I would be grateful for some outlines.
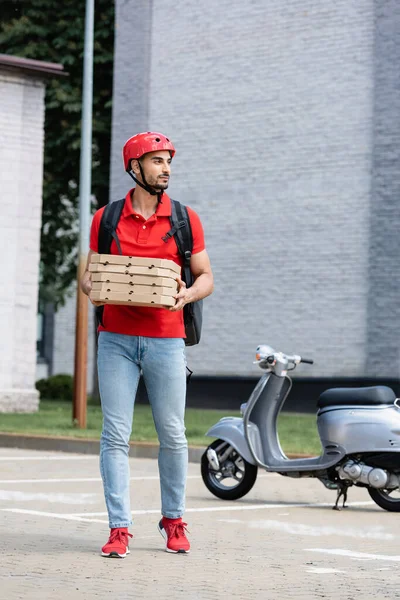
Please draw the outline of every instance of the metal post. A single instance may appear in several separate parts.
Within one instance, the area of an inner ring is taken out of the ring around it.
[[[92,114],[93,92],[93,57],[94,23],[94,0],[86,0],[83,78],[82,111],[81,144],[80,169],[79,222],[79,247],[76,318],[74,388],[73,417],[74,423],[80,428],[86,428],[87,396],[87,348],[88,326],[88,300],[81,290],[80,281],[85,270],[89,244],[89,231],[91,211],[91,179],[92,157]]]

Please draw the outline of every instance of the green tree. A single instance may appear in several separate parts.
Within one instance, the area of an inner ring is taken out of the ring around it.
[[[76,275],[80,149],[85,0],[68,0],[64,2],[53,0],[1,0],[0,45],[1,53],[62,64],[69,76],[52,78],[47,84],[46,93],[44,174],[41,243],[41,296],[57,305],[63,302],[66,291]],[[93,91],[93,162],[92,177],[93,209],[103,206],[108,202],[110,152],[112,84],[114,33],[114,0],[95,0],[94,74]]]

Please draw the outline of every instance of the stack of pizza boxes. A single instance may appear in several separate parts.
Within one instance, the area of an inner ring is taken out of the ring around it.
[[[174,297],[177,293],[178,286],[176,278],[181,275],[181,267],[171,260],[102,254],[93,254],[88,268],[91,273],[92,289],[90,297],[93,301],[102,302],[106,304],[131,305],[154,307],[170,307],[175,305],[176,301]]]

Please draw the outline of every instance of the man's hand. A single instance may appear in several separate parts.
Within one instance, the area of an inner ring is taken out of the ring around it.
[[[176,279],[179,287],[177,295],[174,296],[177,302],[174,306],[169,308],[170,311],[177,311],[182,310],[185,305],[191,302],[191,294],[190,290],[188,290],[184,281],[178,277]]]
[[[85,271],[81,281],[81,288],[84,293],[88,296],[91,302],[94,306],[101,306],[105,304],[104,302],[100,302],[94,301],[90,298],[90,293],[92,289],[91,274],[89,271]]]

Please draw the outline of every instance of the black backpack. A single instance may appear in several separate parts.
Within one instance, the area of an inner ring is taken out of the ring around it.
[[[190,260],[192,255],[193,243],[192,232],[189,217],[186,206],[175,200],[171,200],[171,228],[162,239],[165,243],[174,235],[179,252],[183,258],[182,279],[188,288],[193,284],[194,278],[190,269]],[[116,231],[126,198],[110,203],[106,206],[101,219],[98,236],[98,254],[110,254],[112,240],[115,240],[119,254],[123,255]],[[202,320],[202,300],[187,304],[183,307],[185,331],[186,335],[185,344],[189,346],[198,344],[201,336]],[[104,306],[95,308],[98,322],[102,324]]]

